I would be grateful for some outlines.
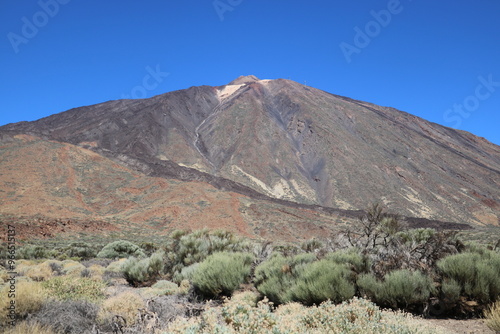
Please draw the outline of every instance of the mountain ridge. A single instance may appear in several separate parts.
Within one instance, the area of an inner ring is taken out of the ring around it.
[[[236,182],[267,196],[294,202],[350,210],[359,210],[378,200],[392,211],[402,215],[477,225],[498,225],[499,211],[500,148],[484,139],[463,131],[451,129],[398,110],[332,94],[285,79],[261,80],[253,76],[243,76],[224,86],[199,86],[158,95],[148,99],[110,101],[97,105],[77,108],[33,122],[11,124],[0,128],[0,133],[27,133],[48,139],[66,142],[113,155],[145,160],[149,164],[166,161]]]

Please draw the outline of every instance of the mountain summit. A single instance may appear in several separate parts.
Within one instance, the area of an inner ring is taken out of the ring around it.
[[[335,95],[288,80],[261,80],[251,75],[239,77],[223,87],[200,86],[172,92],[141,100],[120,100],[74,109],[33,122],[24,122],[0,127],[0,134],[26,134],[85,147],[150,175],[187,180],[227,180],[225,187],[257,196],[261,195],[294,202],[350,210],[365,208],[374,202],[380,201],[391,211],[402,215],[477,225],[491,224],[498,225],[500,214],[500,147],[472,134],[439,125],[401,111]]]
[[[256,77],[257,76],[251,75],[247,75],[249,76],[241,76],[234,80],[229,83],[228,85],[237,85],[246,84],[259,81],[261,80]]]

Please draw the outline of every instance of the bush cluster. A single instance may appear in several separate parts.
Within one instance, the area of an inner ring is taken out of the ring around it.
[[[243,283],[247,280],[250,274],[253,256],[247,253],[243,253],[237,252],[233,253],[227,252],[219,252],[208,256],[199,266],[193,274],[192,280],[195,287],[203,296],[210,298],[221,296],[229,296]]]
[[[446,257],[437,262],[437,267],[444,278],[442,290],[444,294],[453,301],[457,301],[459,296],[464,296],[484,304],[495,302],[500,295],[500,254],[493,251],[485,251],[480,253],[476,252],[466,252]]]
[[[391,271],[381,280],[377,279],[373,274],[364,274],[359,277],[357,283],[362,294],[367,296],[379,305],[384,307],[399,308],[407,309],[412,306],[417,305],[423,306],[429,299],[434,290],[434,282],[427,276],[419,271],[410,271],[406,269]]]
[[[118,240],[120,241],[115,241],[110,243],[103,247],[103,248],[97,255],[98,258],[108,258],[112,259],[119,258],[127,258],[130,256],[138,257],[142,258],[146,256],[144,252],[140,247],[133,243],[128,241],[122,240]]]
[[[126,260],[123,265],[121,269],[123,272],[125,278],[130,285],[137,286],[147,284],[151,285],[163,272],[164,263],[163,260],[164,256],[163,252],[158,252],[153,254],[148,258],[140,259],[135,257],[131,257]]]
[[[92,325],[111,332],[115,315],[124,318],[130,331],[142,332],[144,323],[140,316],[152,311],[171,321],[183,314],[189,318],[174,320],[167,333],[195,332],[244,333],[330,333],[393,332],[410,333],[412,320],[403,314],[384,312],[377,307],[385,307],[415,312],[447,312],[454,315],[477,315],[484,311],[489,327],[499,328],[500,254],[496,249],[462,244],[454,233],[423,229],[407,229],[398,217],[386,214],[376,205],[354,226],[333,238],[322,240],[312,239],[299,245],[287,244],[275,246],[270,243],[250,242],[225,231],[175,231],[161,250],[149,243],[139,245],[121,240],[109,243],[99,251],[86,243],[74,243],[58,249],[58,260],[36,260],[56,254],[38,246],[26,245],[21,255],[31,260],[18,260],[16,269],[23,277],[18,284],[18,320],[33,319],[34,323],[20,322],[19,328],[33,328],[33,331],[80,332]],[[199,298],[226,300],[222,306],[203,311]],[[82,263],[64,258],[87,259]],[[5,271],[0,268],[0,277],[4,281]],[[238,290],[251,290],[241,294]],[[1,299],[0,308],[6,306]],[[132,290],[129,286],[141,288]]]
[[[249,250],[249,244],[245,242],[230,232],[218,230],[212,231],[205,229],[192,232],[179,230],[172,232],[165,248],[165,268],[166,272],[171,274],[177,282],[181,280],[183,276],[179,276],[184,268],[201,262],[210,255],[217,252],[240,252]]]
[[[281,305],[274,309],[273,305],[266,298],[255,305],[255,298],[246,295],[242,298],[236,295],[231,299],[227,300],[222,307],[209,309],[199,316],[192,318],[179,317],[168,326],[166,332],[174,334],[197,333],[203,334],[216,333],[246,333],[259,334],[276,333],[299,334],[307,333],[314,334],[330,333],[335,334],[345,333],[358,334],[364,333],[397,334],[405,333],[438,334],[443,332],[417,321],[411,316],[407,314],[383,311],[374,304],[366,300],[355,298],[338,306],[329,301],[313,307],[305,307],[297,303],[290,303]]]

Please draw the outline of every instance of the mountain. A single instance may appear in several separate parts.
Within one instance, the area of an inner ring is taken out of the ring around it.
[[[176,180],[208,184],[223,192],[232,192],[251,199],[292,207],[294,203],[335,209],[347,215],[380,200],[390,211],[405,216],[475,225],[499,225],[500,210],[500,147],[472,134],[438,125],[401,111],[335,95],[288,80],[261,80],[253,76],[243,76],[221,87],[202,86],[171,92],[146,99],[113,101],[74,109],[32,122],[23,122],[0,127],[0,137],[11,138],[17,135],[31,135],[42,141],[64,143],[96,154],[144,176],[165,180]]]

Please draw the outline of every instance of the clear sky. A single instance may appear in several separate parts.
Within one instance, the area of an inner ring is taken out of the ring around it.
[[[224,85],[240,75],[253,74],[262,79],[288,78],[329,92],[399,109],[443,125],[466,130],[500,145],[500,0],[320,0],[314,1],[282,0],[105,0],[1,0],[0,5],[0,91],[1,97],[0,124],[36,119],[73,108],[126,97],[141,98],[198,85]]]

